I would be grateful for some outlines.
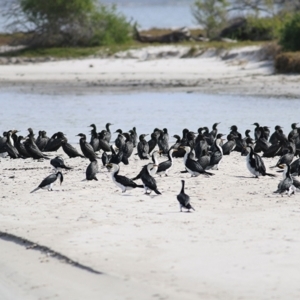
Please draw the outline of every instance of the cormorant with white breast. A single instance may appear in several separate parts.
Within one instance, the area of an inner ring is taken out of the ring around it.
[[[172,156],[174,149],[171,147],[168,152],[168,160],[162,162],[158,164],[157,170],[156,173],[157,174],[161,176],[161,175],[165,174],[165,176],[168,176],[168,172],[169,172],[173,165],[173,156]]]
[[[40,184],[38,187],[31,191],[31,193],[32,193],[40,189],[48,189],[48,191],[52,191],[53,189],[52,190],[53,185],[58,178],[60,181],[60,185],[62,184],[63,180],[63,174],[60,172],[55,173],[57,174],[51,174],[44,179]]]
[[[184,208],[188,210],[189,213],[192,208],[195,212],[195,210],[190,203],[190,197],[185,193],[184,189],[185,185],[185,181],[184,180],[180,180],[182,181],[182,187],[180,192],[177,196],[177,199],[180,205],[180,210],[182,213],[182,208]]]
[[[188,146],[180,146],[183,147],[186,152],[183,161],[184,159],[184,164],[186,169],[191,175],[192,177],[196,177],[200,175],[201,174],[210,176],[215,174],[205,171],[198,161],[195,160],[190,157],[191,152],[191,148]]]
[[[111,163],[110,163],[106,165],[106,166],[109,172],[111,172],[112,179],[113,181],[117,186],[121,188],[122,192],[123,193],[129,190],[136,188],[144,188],[144,185],[139,185],[129,178],[118,174],[120,169],[119,165]]]
[[[213,153],[211,154],[209,166],[208,165],[207,169],[214,169],[218,170],[219,165],[223,157],[223,150],[221,146],[223,133],[222,135],[220,132],[219,135],[218,133],[214,142],[214,147],[215,149]]]
[[[259,176],[266,176],[275,177],[275,175],[271,174],[266,172],[266,168],[262,158],[256,153],[254,151],[252,146],[248,144],[247,149],[249,153],[246,157],[246,164],[249,171],[257,178],[259,178]]]

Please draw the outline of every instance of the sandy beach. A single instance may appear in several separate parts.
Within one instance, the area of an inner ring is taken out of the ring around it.
[[[63,171],[64,177],[62,185],[56,184],[52,192],[41,190],[30,193],[52,170],[48,160],[41,161],[0,158],[0,216],[0,299],[180,299],[231,300],[300,299],[299,218],[300,209],[298,192],[290,197],[274,194],[282,175],[269,167],[276,164],[278,157],[264,159],[268,172],[276,174],[276,178],[264,177],[256,179],[247,171],[245,158],[236,152],[224,157],[218,170],[212,171],[215,175],[210,177],[192,177],[185,173],[182,158],[176,159],[168,177],[155,176],[161,195],[145,195],[143,189],[137,189],[124,193],[113,183],[109,172],[103,167],[97,176],[99,181],[83,181],[89,160],[81,158],[68,158],[61,149],[56,153],[50,153],[51,158],[60,154],[73,170]],[[151,48],[143,51],[121,54],[117,58],[75,60],[30,64],[0,65],[0,91],[15,90],[19,92],[43,92],[52,94],[95,93],[102,91],[132,91],[165,89],[224,94],[235,94],[299,98],[300,93],[300,75],[275,75],[271,60],[262,60],[258,54],[259,49],[240,49],[217,56],[213,53],[190,59],[180,58],[185,50],[171,48],[178,54],[166,59],[156,58],[171,49],[160,49],[158,54]],[[190,213],[180,212],[176,196],[180,191],[182,178],[186,183],[186,191],[196,211]],[[133,155],[128,166],[121,164],[120,174],[133,178],[145,163]],[[167,159],[161,156],[160,161]]]
[[[187,91],[224,94],[235,94],[297,98],[300,93],[300,75],[291,74],[274,76],[275,72],[272,61],[266,49],[255,46],[220,51],[216,49],[202,51],[194,58],[184,58],[190,52],[190,47],[180,46],[164,46],[160,47],[150,47],[118,53],[114,57],[102,59],[98,58],[93,58],[59,61],[51,61],[44,63],[10,64],[0,66],[0,90],[10,89],[33,92],[46,93],[96,93],[108,91],[143,91],[147,90],[154,91],[162,90]]]

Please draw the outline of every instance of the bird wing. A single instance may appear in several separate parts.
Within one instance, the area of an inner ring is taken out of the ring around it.
[[[56,181],[57,178],[56,174],[51,174],[44,179],[42,181],[39,186],[41,188],[46,186]]]

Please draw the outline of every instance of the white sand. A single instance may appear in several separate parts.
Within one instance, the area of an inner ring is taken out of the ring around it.
[[[163,194],[159,196],[146,196],[140,188],[124,194],[113,183],[105,168],[100,170],[98,182],[82,182],[88,161],[84,159],[65,159],[68,165],[73,166],[74,170],[65,173],[65,180],[60,188],[57,184],[52,192],[42,190],[29,194],[51,170],[49,161],[42,162],[1,159],[1,217],[0,224],[2,231],[22,237],[65,255],[71,259],[106,274],[97,275],[60,262],[37,251],[27,249],[8,241],[1,241],[0,267],[2,276],[0,292],[1,299],[15,299],[18,292],[21,299],[42,299],[55,296],[59,299],[98,299],[102,294],[107,299],[135,299],[150,299],[154,298],[167,299],[298,299],[300,295],[298,280],[300,275],[299,242],[299,195],[288,198],[273,194],[281,177],[253,179],[246,168],[245,158],[234,152],[231,156],[226,156],[215,176],[208,178],[201,176],[194,178],[179,172],[184,169],[182,159],[176,159],[169,177],[157,177],[158,188]],[[180,190],[182,178],[186,180],[186,190],[196,211],[192,213],[180,213],[176,197]],[[128,166],[121,165],[121,174],[134,177],[145,162],[133,158]],[[265,160],[267,166],[275,165],[277,158]],[[24,167],[33,168],[24,172]]]
[[[300,75],[274,75],[273,61],[267,59],[264,51],[257,47],[248,47],[226,51],[208,50],[195,58],[180,58],[191,48],[185,47],[163,46],[165,47],[150,47],[117,54],[118,59],[114,58],[103,59],[97,58],[40,63],[21,65],[0,65],[0,88],[6,90],[8,86],[18,86],[22,85],[29,86],[31,91],[35,89],[45,92],[48,86],[50,91],[71,92],[93,92],[106,87],[110,90],[114,87],[126,89],[145,89],[172,88],[202,91],[212,93],[237,93],[242,94],[282,96],[298,97],[300,93]]]
[[[247,169],[244,158],[237,153],[225,157],[218,171],[210,179],[203,176],[193,178],[180,172],[183,168],[182,159],[177,159],[169,177],[157,177],[158,188],[163,194],[159,196],[145,196],[141,188],[124,194],[114,185],[106,169],[101,169],[98,182],[83,182],[88,160],[78,158],[69,160],[60,150],[67,164],[74,167],[73,171],[64,172],[65,178],[62,186],[55,185],[53,193],[42,190],[29,194],[51,170],[49,161],[16,160],[0,159],[1,172],[0,181],[0,230],[49,248],[83,265],[104,273],[100,275],[72,266],[45,254],[4,239],[0,239],[0,299],[206,299],[299,299],[300,295],[299,193],[289,198],[273,194],[281,177],[253,179]],[[56,62],[33,65],[13,65],[0,67],[2,90],[14,82],[28,86],[38,82],[47,87],[47,80],[59,87],[63,85],[72,86],[77,78],[86,82],[96,80],[105,81],[109,87],[115,80],[117,85],[132,80],[152,82],[166,79],[166,87],[170,87],[173,80],[192,80],[196,75],[210,84],[211,89],[195,86],[200,90],[220,93],[222,87],[229,92],[248,92],[244,83],[256,87],[248,93],[268,95],[278,90],[283,95],[295,95],[299,88],[299,76],[273,76],[270,67],[262,67],[259,62],[249,62],[246,67],[228,66],[228,62],[212,58],[191,59],[145,60],[134,59],[88,60]],[[191,213],[180,213],[176,197],[181,187],[180,179],[186,179],[186,190],[196,211]],[[127,167],[121,164],[120,174],[134,177],[145,163],[134,156]],[[264,160],[267,168],[275,164],[278,158]],[[287,84],[278,85],[283,79]],[[212,81],[207,81],[208,74]]]

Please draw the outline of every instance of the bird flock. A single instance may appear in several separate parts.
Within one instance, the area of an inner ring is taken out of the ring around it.
[[[9,130],[0,137],[0,157],[7,157],[14,159],[49,160],[56,172],[44,178],[38,186],[31,191],[32,193],[40,189],[52,190],[54,183],[58,180],[61,185],[64,179],[63,170],[69,170],[73,168],[65,165],[63,157],[57,156],[51,159],[50,154],[61,148],[69,158],[81,157],[90,161],[86,168],[86,180],[98,180],[97,175],[99,168],[98,161],[101,160],[103,165],[110,172],[113,183],[120,188],[123,193],[130,189],[143,188],[146,194],[156,193],[160,195],[155,176],[168,176],[174,162],[174,158],[183,158],[183,168],[182,173],[189,173],[193,178],[201,175],[209,177],[215,175],[211,170],[217,171],[224,156],[230,155],[234,150],[246,157],[246,165],[249,171],[256,178],[263,176],[275,177],[277,175],[266,172],[264,157],[278,157],[277,163],[269,168],[276,168],[278,172],[282,172],[282,178],[279,182],[275,193],[293,195],[300,187],[300,183],[296,178],[300,173],[299,165],[300,141],[300,128],[296,127],[298,123],[292,123],[290,133],[284,134],[282,126],[276,125],[271,135],[269,127],[254,123],[254,137],[250,136],[251,130],[247,129],[244,136],[238,131],[236,124],[230,127],[226,140],[223,134],[218,132],[218,123],[214,123],[211,129],[207,127],[200,127],[197,133],[184,128],[181,136],[174,135],[175,143],[170,146],[168,128],[160,129],[155,127],[147,140],[148,133],[138,135],[135,127],[125,132],[120,129],[116,130],[117,138],[112,142],[111,123],[107,123],[104,129],[98,132],[95,124],[90,125],[90,139],[83,133],[78,134],[80,148],[81,152],[71,145],[63,132],[56,132],[49,138],[46,131],[40,130],[36,139],[32,128],[28,128],[28,136],[17,135],[18,130]],[[137,155],[140,160],[149,160],[133,179],[119,174],[121,164],[129,166],[129,158],[133,155]],[[181,212],[184,207],[188,212],[194,209],[190,202],[190,198],[185,192],[185,181],[182,179],[180,192],[177,196]],[[141,179],[142,184],[135,183]]]

